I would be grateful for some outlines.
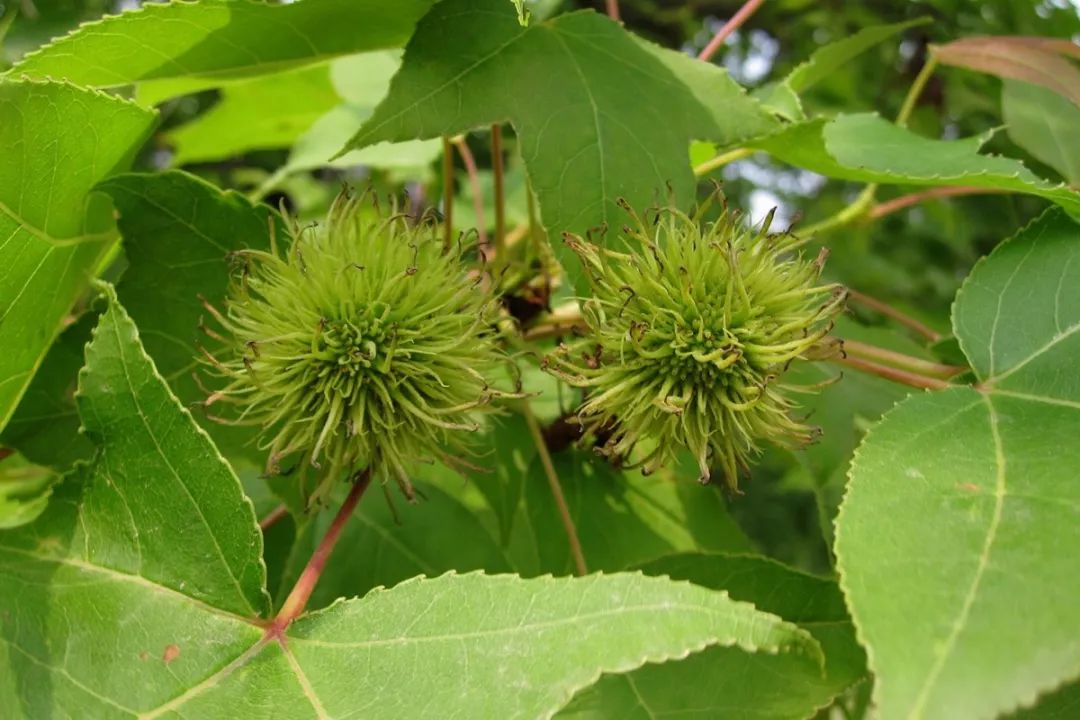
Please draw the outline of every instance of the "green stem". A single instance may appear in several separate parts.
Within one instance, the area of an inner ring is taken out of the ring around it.
[[[876,183],[867,185],[854,202],[834,215],[799,231],[800,235],[811,236],[828,232],[861,219],[869,214],[874,207],[874,198],[878,186]],[[909,118],[925,86],[937,65],[936,57],[930,56],[910,87],[896,120],[896,126],[905,127]]]
[[[909,119],[930,77],[936,68],[938,61],[935,55],[930,54],[916,77],[910,89],[898,114],[895,122],[897,126],[906,128]]]
[[[873,205],[877,184],[871,184],[866,186],[860,194],[852,203],[833,215],[819,222],[806,227],[797,231],[798,235],[808,237],[828,232],[856,221],[869,211]]]
[[[523,415],[537,450],[563,525],[568,538],[577,576],[585,576],[588,571],[579,538],[560,483],[544,438],[538,423],[527,401],[522,403]]]
[[[696,166],[693,170],[695,177],[700,177],[709,173],[731,162],[748,157],[755,152],[752,148],[738,148],[727,152],[720,154],[713,158]]]

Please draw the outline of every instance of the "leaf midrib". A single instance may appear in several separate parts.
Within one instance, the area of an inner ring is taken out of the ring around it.
[[[119,323],[112,323],[118,352],[119,362],[124,372],[124,378],[130,396],[147,436],[153,443],[156,453],[168,468],[171,475],[188,499],[203,524],[228,576],[236,590],[240,599],[254,617],[258,612],[248,597],[226,556],[200,505],[195,499],[187,485],[181,478],[180,474],[160,445],[156,433],[151,427],[146,414],[141,406],[137,391],[132,381],[128,362],[124,347],[125,343],[120,333]],[[148,355],[143,358],[154,367]]]
[[[70,556],[64,557],[52,556],[8,545],[0,545],[0,552],[5,552],[34,560],[38,562],[55,564],[75,568],[81,571],[102,574],[118,582],[136,584],[147,588],[156,593],[165,594],[189,604],[201,610],[229,619],[261,627],[258,622],[256,616],[246,617],[225,609],[215,606],[139,574],[132,573],[92,563]]]
[[[987,407],[992,438],[994,443],[996,475],[994,491],[994,509],[979,556],[975,573],[949,634],[931,666],[915,699],[914,705],[908,715],[909,718],[921,718],[932,691],[955,648],[960,635],[965,628],[989,564],[989,558],[1003,514],[1004,501],[1007,493],[1006,476],[1006,458],[998,424],[998,416],[988,393],[981,396]]]

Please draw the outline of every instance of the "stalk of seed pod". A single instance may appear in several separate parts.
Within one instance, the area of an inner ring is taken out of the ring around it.
[[[815,438],[815,431],[792,416],[795,405],[782,378],[793,360],[831,352],[827,336],[846,294],[840,286],[819,282],[825,255],[811,261],[798,253],[799,240],[790,234],[769,234],[770,215],[757,230],[746,228],[725,203],[717,220],[704,222],[708,201],[691,216],[671,207],[652,209],[643,218],[620,201],[632,222],[619,233],[627,251],[608,250],[574,234],[563,237],[583,263],[594,296],[583,302],[582,315],[588,329],[583,339],[561,347],[545,359],[545,368],[572,385],[586,389],[586,398],[576,414],[586,430],[606,439],[597,452],[648,472],[673,462],[679,450],[687,447],[697,460],[702,483],[710,479],[712,467],[719,466],[729,487],[736,490],[739,471],[766,441],[785,447],[801,446]]]
[[[494,389],[486,376],[506,361],[495,335],[496,302],[485,284],[471,276],[460,245],[445,249],[435,219],[427,215],[414,224],[394,207],[382,208],[370,192],[355,195],[345,190],[335,200],[324,223],[303,228],[287,217],[290,239],[287,248],[241,252],[224,313],[215,314],[231,344],[231,356],[211,363],[211,372],[224,377],[224,388],[212,394],[206,403],[225,402],[238,409],[230,421],[261,426],[261,447],[268,452],[267,472],[276,473],[284,460],[298,457],[304,484],[310,467],[319,470],[320,479],[310,501],[322,499],[335,481],[364,466],[395,479],[410,501],[415,494],[407,472],[417,460],[434,459],[455,467],[468,463],[460,456],[468,449],[465,436],[478,428],[481,414],[492,410],[491,400],[507,394]]]

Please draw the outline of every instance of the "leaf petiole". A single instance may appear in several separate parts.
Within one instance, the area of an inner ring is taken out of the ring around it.
[[[351,516],[371,480],[371,471],[370,467],[354,475],[352,488],[299,578],[268,629],[268,635],[281,637],[292,621],[302,614],[345,525]]]

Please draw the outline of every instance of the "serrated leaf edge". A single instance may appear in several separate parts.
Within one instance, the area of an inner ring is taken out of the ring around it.
[[[974,366],[968,344],[962,336],[957,323],[958,319],[957,310],[962,298],[969,291],[971,284],[971,278],[1002,249],[1029,231],[1041,222],[1048,221],[1052,215],[1066,211],[1056,206],[1051,206],[1035,217],[976,261],[960,286],[950,306],[950,325],[952,333],[976,376],[980,382],[984,384],[992,382],[997,376],[983,378]],[[993,388],[986,389],[993,394]]]
[[[107,308],[115,308],[119,312],[121,319],[129,321],[134,334],[135,346],[141,358],[148,362],[155,379],[160,381],[175,405],[195,430],[213,450],[213,458],[219,461],[235,482],[242,503],[249,511],[255,538],[254,543],[257,554],[257,564],[262,570],[263,583],[260,587],[264,610],[272,611],[273,603],[266,584],[267,570],[264,554],[264,537],[258,526],[258,521],[253,503],[244,491],[238,476],[232,466],[224,457],[208,434],[195,420],[189,409],[177,399],[142,344],[140,331],[118,299],[114,286],[106,281],[95,279],[92,284],[106,300]],[[83,397],[82,386],[83,377],[90,371],[89,365],[84,363],[78,374],[77,386],[74,396],[76,407],[79,408],[79,399]],[[96,340],[101,324],[100,318],[92,330],[90,338],[84,346],[84,358],[87,349]],[[87,436],[97,445],[92,431],[88,431],[83,424],[80,411],[79,432]],[[94,453],[100,452],[100,445]],[[241,620],[249,620],[238,615]]]
[[[896,401],[866,432],[854,450],[846,475],[847,480],[834,523],[834,532],[833,551],[836,558],[837,581],[855,632],[856,640],[866,653],[867,665],[873,684],[871,697],[875,706],[880,706],[881,689],[883,681],[876,668],[875,651],[865,635],[859,615],[855,612],[846,575],[843,569],[843,554],[840,549],[844,526],[843,519],[847,510],[854,480],[854,474],[860,463],[863,449],[871,440],[885,421],[905,404],[919,398],[938,393],[927,390],[915,392]]]
[[[529,578],[510,573],[489,574],[481,570],[459,573],[452,570],[434,577],[420,575],[405,580],[389,588],[382,586],[375,587],[362,597],[339,598],[326,607],[306,614],[301,618],[313,620],[341,605],[362,601],[378,593],[390,592],[402,587],[454,577],[482,577],[506,581],[518,581],[523,583],[542,582],[548,585],[592,579],[597,580],[606,577],[630,576],[649,581],[666,581],[671,584],[696,588],[702,591],[720,596],[728,602],[751,609],[756,613],[776,622],[777,626],[806,641],[806,651],[800,645],[780,646],[761,646],[714,636],[688,646],[684,651],[644,653],[639,657],[622,663],[610,669],[599,669],[588,675],[587,681],[569,686],[559,694],[557,705],[541,717],[549,720],[580,691],[593,685],[605,674],[618,675],[627,673],[649,664],[657,664],[682,659],[711,647],[736,647],[750,653],[761,652],[772,655],[788,654],[805,655],[824,673],[824,654],[817,640],[804,629],[774,614],[757,609],[753,603],[732,599],[727,592],[703,587],[685,580],[675,580],[666,575],[646,575],[639,570],[611,573],[597,572],[581,577],[557,577],[549,573]]]

